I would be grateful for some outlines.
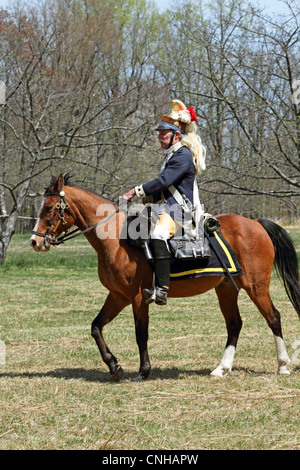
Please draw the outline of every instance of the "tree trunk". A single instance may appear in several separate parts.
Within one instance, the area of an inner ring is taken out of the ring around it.
[[[7,248],[14,233],[17,221],[18,213],[20,213],[25,201],[26,196],[28,192],[31,177],[33,172],[35,161],[33,160],[27,172],[27,177],[19,188],[18,195],[14,197],[14,205],[9,215],[5,217],[2,223],[2,229],[0,235],[0,265],[4,263]]]
[[[14,234],[16,224],[17,220],[17,211],[15,211],[7,217],[3,222],[2,231],[0,235],[0,265],[4,262],[6,253],[8,247],[13,234]]]

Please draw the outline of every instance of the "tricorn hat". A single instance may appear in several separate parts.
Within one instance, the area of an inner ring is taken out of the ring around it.
[[[171,110],[170,114],[164,114],[159,125],[155,130],[166,129],[170,129],[181,132],[182,134],[186,134],[186,127],[192,122],[197,120],[198,118],[195,113],[193,106],[188,108],[179,100],[175,99],[171,101],[170,106]]]

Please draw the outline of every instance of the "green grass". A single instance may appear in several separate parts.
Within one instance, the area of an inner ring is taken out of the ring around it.
[[[184,449],[299,449],[299,365],[293,364],[291,377],[276,376],[277,363],[273,336],[260,314],[244,293],[240,294],[240,309],[244,323],[239,342],[232,374],[223,380],[212,379],[209,372],[218,365],[226,342],[225,324],[213,291],[198,297],[186,299],[170,299],[166,308],[151,305],[149,351],[153,370],[149,380],[142,383],[131,382],[140,366],[131,309],[127,307],[103,332],[110,348],[117,357],[125,372],[125,381],[114,384],[90,334],[90,326],[105,300],[107,292],[97,278],[97,256],[83,237],[44,254],[33,253],[28,244],[28,237],[14,236],[8,251],[6,262],[0,269],[1,312],[0,323],[0,339],[6,344],[6,365],[0,365],[0,449]],[[272,299],[282,314],[283,332],[290,357],[294,354],[293,343],[299,339],[299,320],[275,275],[272,284]],[[300,229],[288,228],[297,245],[300,248]]]

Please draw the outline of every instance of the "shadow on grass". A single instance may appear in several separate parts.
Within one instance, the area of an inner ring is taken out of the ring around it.
[[[60,379],[71,380],[71,379],[84,380],[90,382],[101,382],[105,383],[114,381],[108,371],[106,372],[96,369],[72,368],[59,368],[59,369],[42,372],[19,372],[21,373],[8,372],[0,373],[0,377],[15,378],[36,378],[51,377]],[[153,368],[148,381],[155,380],[165,380],[180,379],[181,376],[192,375],[206,376],[210,374],[210,369],[191,370],[179,369],[175,368],[169,369],[163,369]],[[137,372],[128,372],[124,371],[121,382],[134,380],[137,376]]]
[[[98,382],[103,383],[114,382],[108,371],[104,372],[97,369],[71,368],[59,368],[59,369],[42,372],[22,372],[18,373],[10,372],[0,373],[0,377],[17,378],[23,378],[50,377],[59,379],[72,380],[70,379],[83,380],[89,382]],[[180,380],[193,375],[200,376],[209,376],[212,369],[199,369],[195,370],[176,368],[167,369],[153,368],[150,377],[146,381],[163,380]],[[254,370],[242,367],[233,368],[232,374],[237,373],[241,373],[255,376],[268,375],[274,375],[276,371],[268,371]],[[125,370],[121,381],[133,381],[137,376],[137,372],[125,372]],[[297,366],[292,372],[292,374],[300,370]]]

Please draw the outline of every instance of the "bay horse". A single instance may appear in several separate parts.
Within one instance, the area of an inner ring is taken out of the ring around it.
[[[123,371],[116,358],[108,347],[103,336],[103,327],[113,320],[130,303],[133,310],[137,345],[139,350],[140,366],[136,380],[143,380],[149,377],[151,369],[147,345],[148,339],[149,307],[143,299],[142,289],[151,287],[153,275],[152,270],[141,249],[129,245],[123,237],[103,236],[103,230],[109,230],[110,225],[122,228],[126,216],[117,205],[95,193],[72,184],[68,177],[61,176],[52,180],[46,191],[33,234],[30,239],[30,244],[36,252],[49,251],[51,244],[57,243],[60,235],[74,225],[83,233],[98,255],[98,272],[101,283],[108,289],[109,293],[101,310],[92,323],[91,333],[96,342],[103,360],[115,381],[120,381]],[[217,217],[221,223],[220,231],[231,246],[240,264],[243,274],[235,278],[239,289],[244,289],[265,319],[274,336],[277,353],[278,367],[278,374],[289,374],[290,361],[282,335],[280,314],[271,301],[269,290],[273,263],[282,278],[288,297],[296,311],[300,316],[300,287],[297,255],[293,243],[286,231],[276,223],[266,219],[252,220],[236,214],[225,214]],[[220,363],[210,374],[216,377],[225,377],[232,369],[235,352],[242,324],[237,301],[239,292],[226,275],[219,275],[186,280],[176,280],[171,282],[169,297],[188,297],[204,293],[214,288],[225,320],[227,331],[227,340],[224,352]]]

